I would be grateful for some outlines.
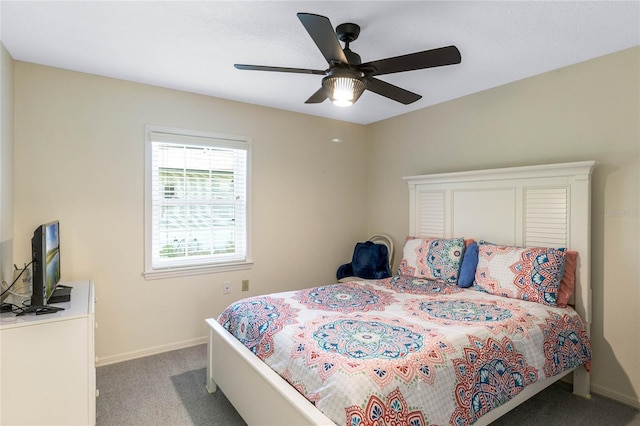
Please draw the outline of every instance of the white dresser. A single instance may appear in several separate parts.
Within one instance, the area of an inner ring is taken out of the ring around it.
[[[7,313],[0,315],[0,425],[94,425],[96,397],[95,350],[94,286],[92,281],[76,281],[63,283],[72,287],[71,302],[56,304],[66,310],[44,315],[28,314],[20,317]]]

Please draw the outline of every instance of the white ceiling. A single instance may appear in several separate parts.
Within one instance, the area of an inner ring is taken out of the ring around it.
[[[114,1],[19,1],[1,0],[0,5],[2,42],[14,59],[127,80],[363,124],[370,123],[634,46],[640,45],[640,1],[407,1]],[[361,25],[360,38],[351,44],[351,49],[360,54],[364,62],[455,44],[462,54],[462,64],[381,76],[383,80],[422,95],[422,100],[406,106],[367,91],[353,107],[338,108],[329,102],[308,105],[303,102],[320,87],[322,76],[313,75],[235,70],[234,63],[320,69],[326,69],[328,65],[296,16],[299,11],[328,16],[334,27],[347,21]]]

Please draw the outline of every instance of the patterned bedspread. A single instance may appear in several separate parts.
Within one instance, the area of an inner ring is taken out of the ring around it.
[[[590,362],[591,348],[581,319],[572,308],[556,308],[536,303],[506,298],[413,277],[396,276],[385,280],[342,283],[245,299],[228,307],[217,319],[223,326],[337,424],[355,426],[387,424],[426,425],[468,425],[493,408],[506,402],[532,383]]]

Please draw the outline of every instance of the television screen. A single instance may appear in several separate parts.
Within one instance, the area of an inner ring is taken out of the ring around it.
[[[44,306],[52,295],[60,279],[61,274],[60,263],[60,251],[59,222],[55,221],[50,223],[39,226],[34,232],[32,240],[33,262],[33,292],[31,302],[31,307]]]
[[[45,292],[45,300],[49,300],[55,288],[60,280],[60,257],[59,234],[59,223],[58,221],[45,225],[45,270],[44,274]]]

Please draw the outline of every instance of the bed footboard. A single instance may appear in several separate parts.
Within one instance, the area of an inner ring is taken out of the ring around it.
[[[207,376],[206,388],[211,392],[215,392],[218,386],[243,418],[248,424],[273,425],[334,425],[334,423],[276,373],[260,360],[221,326],[215,319],[206,319],[209,329]]]
[[[207,376],[206,389],[213,394],[219,385],[228,399],[248,424],[273,425],[334,425],[334,423],[276,373],[272,370],[225,330],[215,319],[206,319],[209,329]],[[511,400],[481,417],[475,425],[482,426],[487,425],[563,377],[567,372],[532,384]],[[573,393],[590,399],[589,374],[582,365],[573,371]]]
[[[574,370],[573,375],[573,394],[589,399],[591,398],[590,389],[590,374],[583,365]]]

